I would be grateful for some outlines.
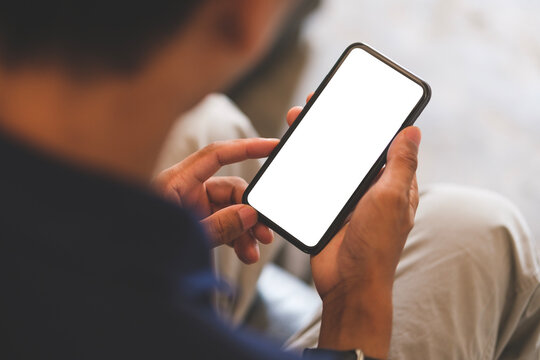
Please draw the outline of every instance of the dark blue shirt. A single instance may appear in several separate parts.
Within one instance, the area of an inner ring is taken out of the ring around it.
[[[280,352],[278,348],[251,335],[232,330],[220,321],[210,306],[210,294],[216,283],[211,271],[207,244],[198,224],[187,211],[160,199],[145,190],[66,164],[0,136],[0,326],[1,334],[0,359],[55,358],[62,359],[294,359],[292,355]]]

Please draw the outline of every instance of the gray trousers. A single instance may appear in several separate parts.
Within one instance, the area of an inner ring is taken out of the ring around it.
[[[439,185],[423,188],[414,228],[410,234],[397,270],[394,288],[394,318],[390,358],[395,359],[540,359],[540,253],[519,211],[506,199],[487,191],[448,185]],[[170,165],[209,143],[219,140],[257,136],[250,123],[225,97],[214,95],[208,98],[175,127],[164,150],[160,168]],[[217,307],[235,323],[241,322],[252,301],[257,279],[263,266],[272,258],[280,244],[280,239],[271,246],[261,248],[262,259],[257,265],[247,266],[240,263],[231,249],[224,247],[215,250],[216,271],[221,276],[242,290],[237,297],[217,299]],[[321,313],[289,340],[286,345],[290,350],[299,350],[317,345]],[[260,161],[254,160],[223,169],[220,175],[239,175],[249,180],[260,166]]]

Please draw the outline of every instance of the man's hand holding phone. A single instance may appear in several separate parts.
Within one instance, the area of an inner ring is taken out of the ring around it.
[[[316,287],[323,301],[323,312],[319,347],[339,350],[362,349],[366,355],[377,358],[386,358],[389,350],[392,322],[392,290],[396,268],[408,234],[412,228],[418,203],[418,191],[416,177],[417,157],[421,134],[417,127],[408,127],[399,133],[389,148],[386,166],[376,181],[358,203],[349,221],[336,235],[322,251],[311,259],[312,271]],[[287,119],[290,126],[302,109],[297,107],[290,110]]]

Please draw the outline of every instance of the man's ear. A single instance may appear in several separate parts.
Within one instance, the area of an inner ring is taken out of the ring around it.
[[[220,38],[222,44],[243,55],[255,55],[270,41],[279,26],[285,12],[294,1],[288,0],[218,0],[214,2],[216,6],[215,20],[216,32]]]

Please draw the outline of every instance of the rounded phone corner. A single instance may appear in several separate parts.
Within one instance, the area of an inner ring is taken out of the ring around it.
[[[248,190],[246,190],[242,196],[242,200],[241,198],[242,204],[249,205],[251,206],[249,202],[249,197],[250,191]]]
[[[317,244],[313,246],[309,246],[295,238],[288,238],[286,239],[290,242],[296,247],[303,252],[311,256],[315,256],[316,255],[321,251],[324,246],[320,247],[320,243],[317,243]]]
[[[430,101],[432,94],[431,86],[425,81],[420,79],[420,84],[423,89],[423,94],[422,101],[426,103]]]
[[[315,256],[317,255],[328,245],[332,238],[323,238],[315,245],[311,247],[306,247],[306,248],[305,252],[309,254],[311,256]]]
[[[344,52],[346,53],[356,48],[359,48],[364,49],[369,48],[369,46],[361,42],[354,42],[347,47]]]

